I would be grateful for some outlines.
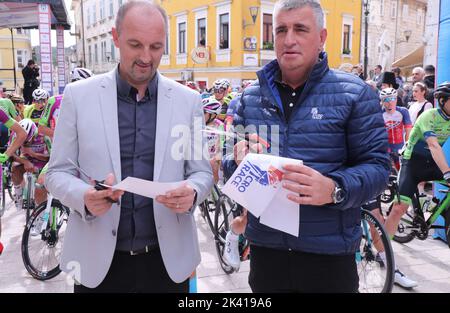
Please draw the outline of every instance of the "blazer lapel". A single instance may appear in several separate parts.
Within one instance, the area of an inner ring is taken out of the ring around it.
[[[157,111],[157,118],[155,146],[154,178],[154,181],[158,181],[161,173],[162,165],[164,161],[166,149],[170,134],[173,105],[172,104],[173,99],[171,94],[172,88],[168,86],[165,82],[166,78],[161,75],[157,72],[158,78],[158,88]]]
[[[110,154],[115,176],[117,182],[121,181],[120,147],[118,120],[117,95],[117,91],[115,75],[115,70],[108,73],[109,75],[104,78],[100,85],[99,95],[100,101],[100,106],[102,113],[103,124],[106,136],[108,147]]]

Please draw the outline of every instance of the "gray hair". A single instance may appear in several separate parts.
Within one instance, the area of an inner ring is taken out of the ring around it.
[[[277,14],[281,11],[288,11],[300,8],[307,6],[311,7],[314,13],[319,31],[324,28],[324,13],[322,8],[318,0],[280,0],[275,3],[273,15],[273,23],[275,26],[275,18]]]
[[[120,7],[117,13],[116,19],[115,22],[115,27],[117,31],[117,33],[120,33],[120,28],[123,22],[125,16],[128,11],[132,8],[138,6],[144,6],[156,9],[162,16],[164,20],[164,26],[166,34],[168,33],[168,17],[166,11],[159,5],[150,0],[133,0],[135,1],[131,1],[127,2],[121,6]]]

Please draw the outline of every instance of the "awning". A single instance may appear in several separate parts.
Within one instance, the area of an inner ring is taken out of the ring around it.
[[[424,49],[426,48],[422,45],[407,55],[397,60],[393,63],[392,62],[392,67],[399,67],[402,69],[412,69],[415,67],[424,65],[423,64],[424,54]]]
[[[0,2],[0,28],[38,28],[39,21],[38,20],[38,4],[40,3],[49,4],[51,8],[51,23],[53,29],[57,25],[62,25],[65,30],[70,30],[70,22],[64,2],[64,0],[9,0]]]

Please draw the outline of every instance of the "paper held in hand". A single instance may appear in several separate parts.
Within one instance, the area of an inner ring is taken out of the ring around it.
[[[187,181],[173,182],[169,183],[155,182],[137,178],[133,177],[127,177],[127,178],[115,185],[110,187],[113,189],[126,191],[132,193],[146,197],[152,198],[156,198],[156,196],[163,195],[167,192],[177,188],[183,185]]]
[[[277,229],[297,237],[299,236],[299,224],[300,208],[298,204],[288,199],[287,195],[292,192],[283,188],[281,182],[283,178],[284,171],[282,167],[287,164],[302,165],[303,161],[261,154],[248,154],[222,189],[223,193],[241,205],[249,211],[256,217],[260,217],[260,222],[272,228]]]

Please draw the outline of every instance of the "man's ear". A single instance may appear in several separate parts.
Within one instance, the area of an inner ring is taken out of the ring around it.
[[[320,31],[320,51],[323,51],[324,47],[327,37],[328,33],[327,34],[327,30],[328,29],[324,28]]]
[[[112,27],[112,35],[115,47],[118,48],[119,48],[119,35],[116,29],[117,28]]]

